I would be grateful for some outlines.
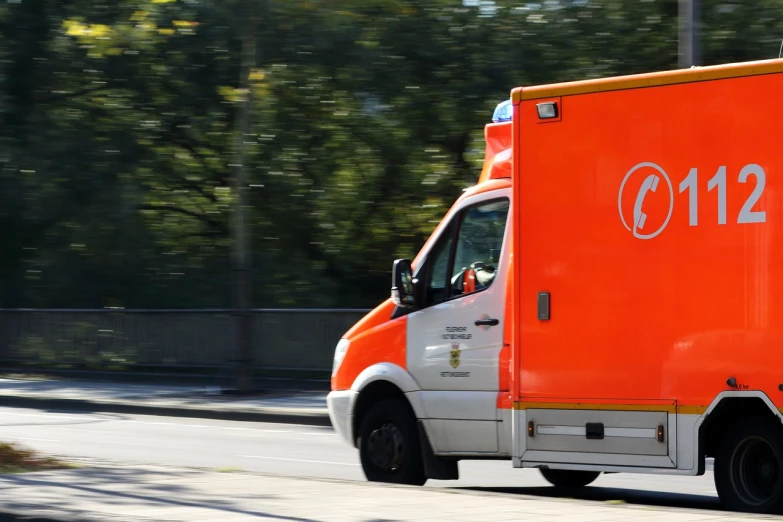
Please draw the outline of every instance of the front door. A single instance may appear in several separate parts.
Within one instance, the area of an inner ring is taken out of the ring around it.
[[[497,397],[499,389],[499,355],[503,345],[503,332],[507,270],[508,261],[506,252],[511,235],[506,233],[510,204],[510,189],[482,194],[466,199],[452,216],[450,223],[442,232],[415,275],[424,288],[420,309],[407,317],[407,366],[421,387],[422,403],[427,416],[426,423],[436,452],[497,452]]]

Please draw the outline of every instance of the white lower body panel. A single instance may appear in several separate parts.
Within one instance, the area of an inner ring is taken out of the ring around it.
[[[499,422],[493,421],[427,419],[424,423],[428,433],[433,450],[436,454],[441,455],[457,453],[481,454],[488,453],[498,453],[498,428]]]
[[[501,429],[496,406],[497,392],[477,391],[417,391],[416,395],[421,404],[425,416],[422,420],[425,426],[434,452],[439,455],[470,454],[496,454],[499,449],[498,433]]]
[[[540,467],[545,466],[556,469],[679,474],[696,475],[699,470],[698,441],[697,427],[700,415],[673,414],[662,411],[617,411],[529,409],[513,411],[512,459],[514,467]],[[604,427],[604,439],[587,439],[586,422],[602,422]],[[530,437],[528,431],[528,421],[533,421],[534,435]],[[664,443],[657,440],[659,427],[663,430]]]

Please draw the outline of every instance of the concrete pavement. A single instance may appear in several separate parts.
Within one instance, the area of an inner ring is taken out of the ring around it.
[[[218,387],[181,385],[137,384],[84,380],[0,378],[0,406],[74,410],[96,412],[128,413],[233,420],[292,423],[322,426],[330,426],[326,404],[327,390],[303,390],[279,388],[244,396],[226,393]]]
[[[91,462],[84,468],[0,476],[0,489],[4,501],[0,511],[48,518],[52,520],[199,521],[269,520],[302,522],[319,521],[363,522],[418,521],[536,521],[601,522],[614,521],[677,522],[759,520],[771,520],[780,518],[703,510],[692,510],[583,501],[564,498],[544,498],[473,491],[394,486],[321,479],[296,478],[245,472],[213,472],[194,469],[147,466],[118,466],[111,462]]]

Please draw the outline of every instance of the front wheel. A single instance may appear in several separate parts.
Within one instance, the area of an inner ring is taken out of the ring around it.
[[[415,418],[401,399],[386,399],[374,405],[366,414],[360,425],[358,442],[361,463],[365,476],[369,481],[413,485],[423,485],[427,479],[424,470]]]
[[[575,488],[587,486],[598,478],[600,472],[573,470],[547,469],[540,469],[541,473],[546,480],[556,487],[571,488]]]
[[[763,419],[752,419],[739,422],[730,427],[722,441],[715,459],[714,478],[716,489],[723,504],[730,510],[756,513],[779,514],[783,511],[783,428],[778,421]]]

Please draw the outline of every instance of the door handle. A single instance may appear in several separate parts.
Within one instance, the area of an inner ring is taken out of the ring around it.
[[[475,323],[476,326],[494,326],[499,324],[499,320],[497,319],[484,319],[480,320],[476,320]]]

